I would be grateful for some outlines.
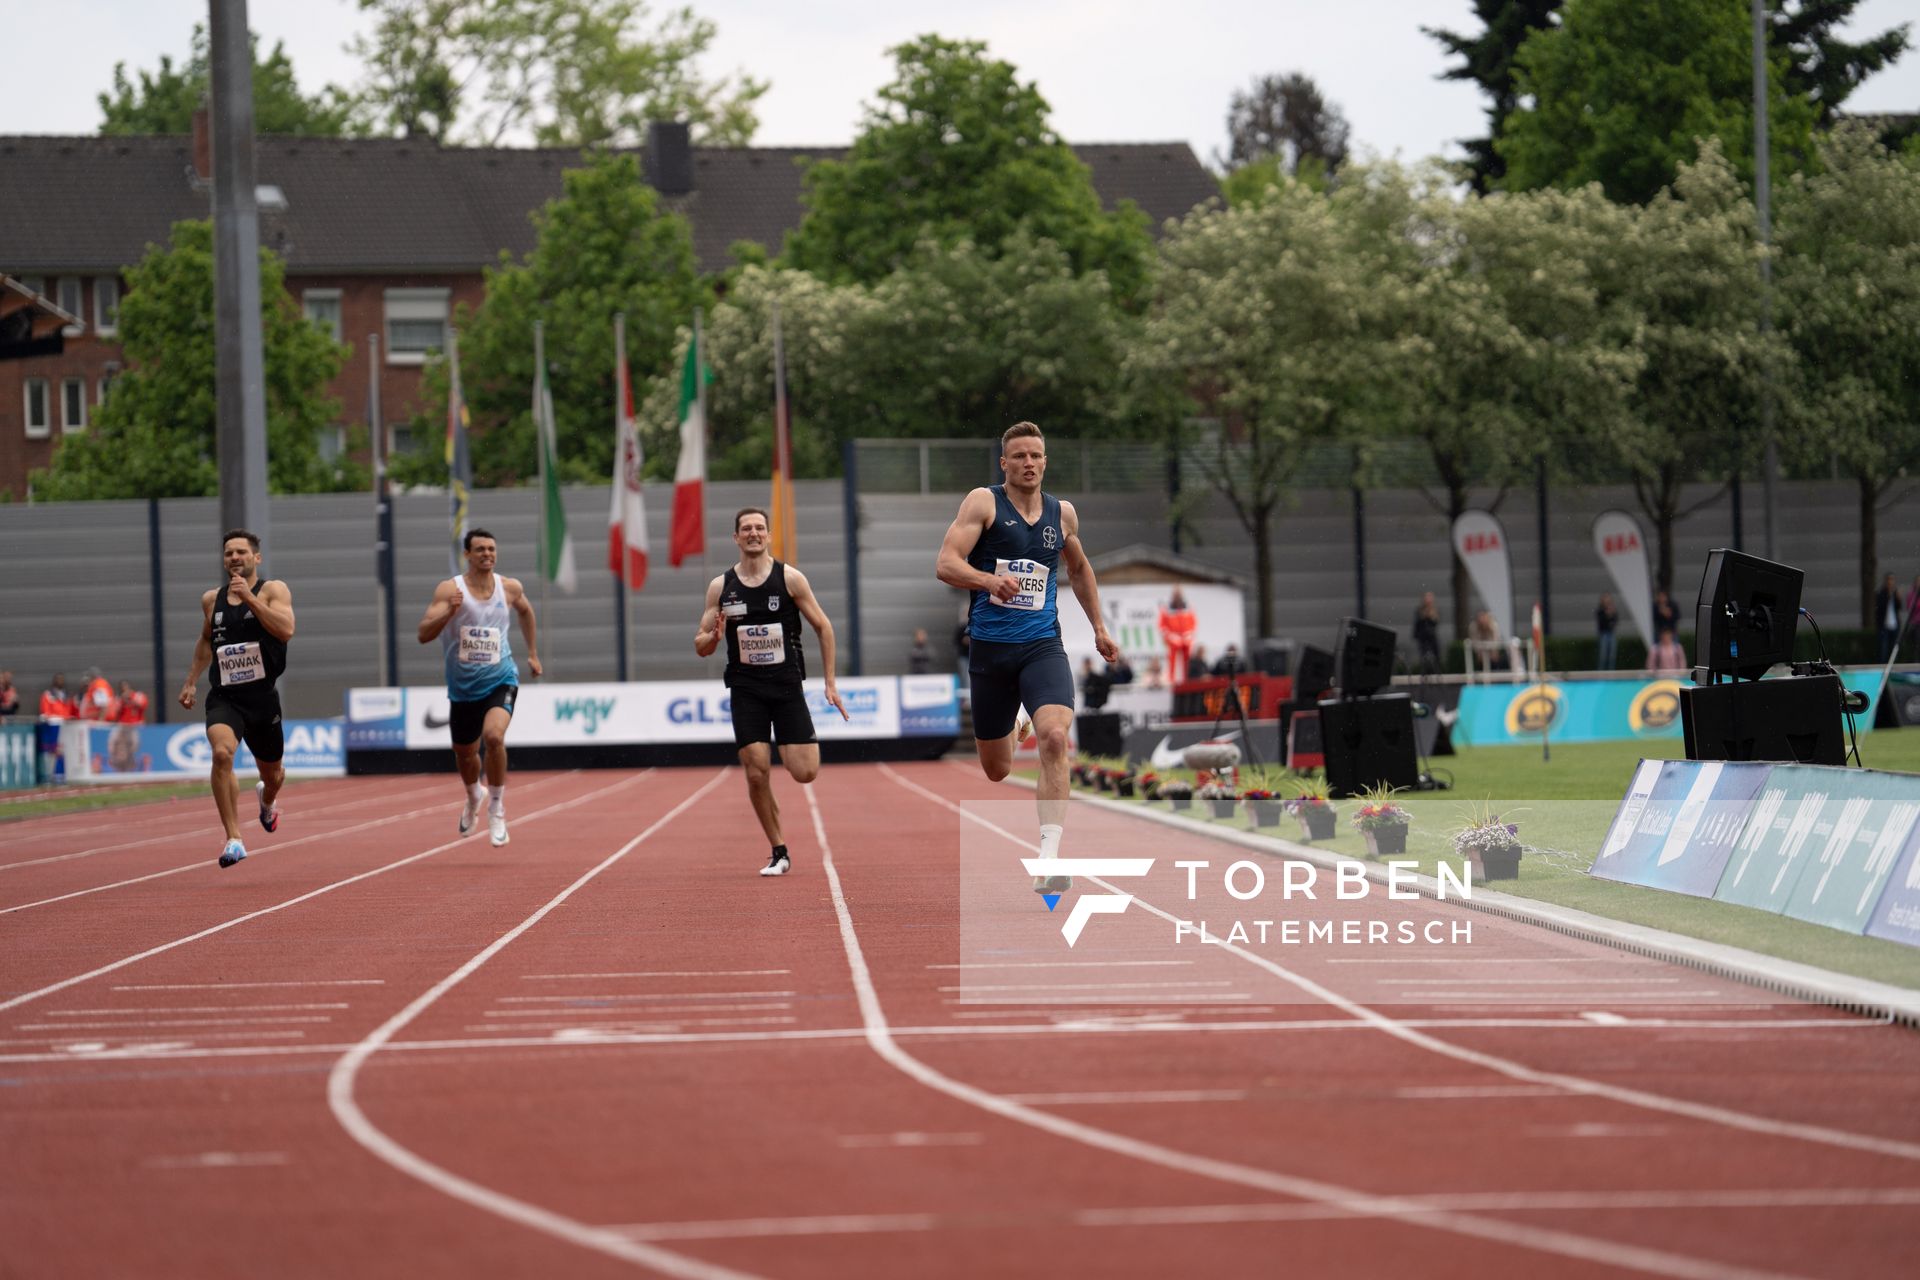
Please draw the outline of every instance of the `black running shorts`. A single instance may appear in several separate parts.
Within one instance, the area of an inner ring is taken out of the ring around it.
[[[209,692],[205,706],[205,723],[210,727],[216,724],[226,725],[248,747],[257,762],[267,764],[278,763],[284,757],[284,740],[280,701],[276,690],[269,689],[263,694],[235,697],[216,686]]]
[[[969,649],[974,735],[979,741],[1004,738],[1014,730],[1018,708],[1024,705],[1030,714],[1047,705],[1075,706],[1075,690],[1069,661],[1058,636],[1031,641],[1008,643],[974,640]]]
[[[455,746],[470,745],[480,739],[488,712],[495,708],[504,709],[511,717],[518,689],[516,684],[504,683],[498,686],[485,697],[474,701],[450,701],[449,723],[452,741]]]
[[[803,689],[798,685],[760,685],[743,680],[730,688],[730,705],[736,747],[776,741],[784,745],[810,744],[816,742],[816,732]]]

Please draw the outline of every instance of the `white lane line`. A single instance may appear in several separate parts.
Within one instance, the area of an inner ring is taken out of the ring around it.
[[[628,1018],[639,1016],[654,1018],[667,1013],[760,1011],[793,1008],[792,1001],[772,1001],[740,1004],[704,1004],[616,1008],[562,1009],[549,1007],[517,1010],[487,1010],[482,1014],[486,1018],[568,1020],[589,1017]]]
[[[1044,1004],[1049,1006],[1121,1004],[1125,1005],[1144,1004],[1153,1001],[1153,997],[1133,995],[1109,995],[1063,996],[1045,998]],[[1165,996],[1166,1003],[1209,1001],[1221,1003],[1249,1002],[1254,996],[1246,992],[1227,993],[1191,993]],[[955,1005],[1040,1004],[1042,999],[1030,996],[1021,997],[1008,995],[1000,997],[945,997],[943,1003]]]
[[[1409,965],[1498,964],[1510,965],[1517,962],[1511,957],[1429,957],[1324,959],[1321,963],[1335,965],[1378,964]],[[1526,956],[1523,962],[1529,966],[1556,963],[1607,965],[1632,965],[1649,967],[1660,963],[1632,956],[1617,957],[1599,956]]]
[[[1090,960],[1086,961],[980,962],[967,962],[952,964],[931,964],[924,966],[930,970],[1013,969],[1042,968],[1080,968],[1157,967],[1189,966],[1194,963],[1189,960]]]
[[[613,1001],[624,1002],[706,1000],[771,999],[794,997],[796,993],[790,990],[779,991],[700,992],[692,991],[656,993],[583,994],[528,996],[507,996],[498,998],[497,1003],[531,1003]]]
[[[1509,1246],[1692,1280],[1768,1274],[1736,1268],[1723,1262],[1465,1213],[1425,1211],[1396,1196],[1375,1196],[1341,1185],[1193,1154],[1108,1131],[1008,1101],[1004,1097],[944,1075],[903,1050],[893,1038],[864,957],[827,840],[818,804],[809,788],[807,796],[847,958],[869,1044],[882,1059],[928,1087],[992,1113],[1075,1142],[1186,1173],[1347,1209],[1359,1209],[1392,1219]],[[882,764],[879,768],[899,784],[1022,845],[1026,843]]]
[[[801,1218],[771,1218],[640,1224],[610,1227],[606,1229],[638,1241],[696,1240],[928,1231],[947,1225],[950,1220],[937,1214],[892,1214],[888,1215],[835,1215]]]
[[[1537,1070],[1518,1062],[1443,1041],[1348,998],[1239,945],[1219,941],[1215,945],[1390,1036],[1441,1056],[1475,1065],[1522,1083],[1547,1085],[1648,1110],[1680,1115],[1725,1127],[1920,1161],[1920,1144],[1849,1132],[1807,1123],[1785,1121],[1609,1084],[1569,1074]],[[974,822],[996,832],[1020,848],[1037,851],[1037,847],[1001,827],[908,780],[884,764],[878,767],[901,784]],[[1133,899],[1145,911],[1177,925],[1181,920],[1135,894]],[[1124,891],[1094,876],[1089,880],[1116,894]]]
[[[249,922],[284,910],[350,885],[409,865],[461,845],[464,838],[458,838],[379,867],[338,880],[268,907],[249,912],[191,934],[40,988],[22,993],[0,1002],[0,1012],[10,1009]],[[522,823],[568,809],[584,801],[624,787],[647,775],[642,773],[575,799],[555,804],[515,819]]]
[[[1562,1090],[1549,1086],[1514,1085],[1510,1086],[1408,1086],[1394,1090],[1395,1097],[1411,1099],[1443,1099],[1498,1098],[1547,1096],[1563,1097],[1568,1095]]]
[[[304,979],[298,983],[145,983],[138,986],[109,986],[108,990],[245,990],[254,986],[386,986],[386,979]]]
[[[148,1044],[154,1039],[149,1036],[103,1036],[97,1035],[86,1037],[49,1037],[14,1039],[0,1039],[0,1045],[47,1045],[56,1046],[82,1044],[95,1045],[117,1042],[129,1044]],[[249,1040],[303,1038],[308,1034],[306,1030],[286,1030],[280,1031],[251,1030],[239,1032],[196,1032],[189,1039],[196,1045],[203,1041],[239,1039]],[[23,1062],[37,1060],[32,1056],[14,1055],[0,1058],[0,1062]],[[320,1046],[301,1046],[304,1051],[319,1051]]]
[[[47,1030],[159,1028],[201,1027],[288,1024],[316,1024],[332,1022],[331,1016],[318,1015],[314,1016],[297,1016],[125,1021],[70,1022],[60,1023],[18,1024],[13,1030]]]
[[[123,1009],[50,1010],[43,1016],[56,1017],[123,1015],[262,1012],[336,1010],[350,1008],[349,1003],[328,1003],[171,1007]]]
[[[353,1094],[358,1073],[372,1054],[390,1046],[393,1037],[452,989],[589,883],[714,790],[733,770],[726,768],[520,923],[419,996],[343,1054],[329,1072],[327,1096],[334,1117],[352,1139],[397,1170],[457,1200],[567,1242],[689,1280],[740,1280],[742,1273],[652,1246],[499,1192],[438,1166],[389,1137],[366,1116]]]
[[[1554,1140],[1600,1138],[1664,1138],[1673,1131],[1669,1126],[1647,1124],[1627,1125],[1604,1122],[1584,1122],[1566,1125],[1529,1125],[1526,1130],[1527,1136]]]
[[[142,1162],[144,1167],[159,1169],[213,1169],[265,1167],[287,1165],[290,1159],[284,1152],[207,1152],[193,1155],[149,1157]]]
[[[520,975],[521,980],[534,981],[639,978],[732,977],[757,976],[777,976],[790,974],[790,969],[674,971],[651,971],[557,974],[532,974]]]
[[[690,1026],[752,1026],[792,1024],[798,1020],[792,1016],[767,1016],[761,1017],[680,1018],[652,1022],[582,1025],[557,1020],[549,1024],[517,1024],[510,1027],[498,1025],[470,1025],[462,1029],[469,1033],[521,1032],[529,1026],[551,1025],[555,1039],[597,1039],[634,1033],[671,1032]]]
[[[1001,984],[966,983],[961,985],[941,986],[936,989],[943,992],[982,991],[1053,991],[1159,989],[1207,987],[1225,987],[1235,984],[1222,980],[1212,981],[1080,983],[1067,982],[1047,983]]]
[[[1003,1095],[1008,1101],[1028,1106],[1171,1104],[1244,1101],[1249,1095],[1248,1090],[1160,1090],[1156,1091],[1135,1091],[1011,1094]]]
[[[934,1133],[909,1131],[882,1134],[840,1135],[836,1144],[845,1149],[914,1148],[977,1146],[984,1144],[984,1137],[977,1133]]]
[[[1679,976],[1663,977],[1611,978],[1534,978],[1478,977],[1471,979],[1476,985],[1556,985],[1585,986],[1643,984],[1676,984],[1683,980]],[[1451,986],[1461,984],[1461,976],[1442,978],[1387,978],[1378,980],[1384,985],[1398,986],[1439,985]]]

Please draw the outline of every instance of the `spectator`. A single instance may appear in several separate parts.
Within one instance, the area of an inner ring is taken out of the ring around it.
[[[1208,662],[1204,646],[1196,645],[1192,651],[1187,664],[1185,675],[1186,680],[1205,679],[1213,673]]]
[[[79,718],[79,706],[67,689],[63,673],[55,673],[52,678],[49,688],[42,693],[39,702],[39,715],[49,719]]]
[[[1510,670],[1511,664],[1508,649],[1489,610],[1483,608],[1476,616],[1470,628],[1470,640],[1483,667],[1488,670]]]
[[[87,684],[79,700],[79,716],[86,720],[105,721],[111,719],[111,711],[114,698],[113,687],[98,667],[91,667],[86,674]]]
[[[1908,648],[1920,654],[1920,575],[1916,575],[1908,595],[1908,612],[1906,624],[1906,633],[1908,637]]]
[[[1164,689],[1167,685],[1164,668],[1160,659],[1156,657],[1149,660],[1147,667],[1141,678],[1142,687],[1149,689]]]
[[[1229,643],[1220,660],[1213,668],[1213,674],[1217,676],[1233,677],[1242,673],[1244,669],[1244,662],[1237,648],[1237,644]]]
[[[1679,612],[1666,589],[1662,588],[1656,592],[1653,604],[1653,625],[1656,636],[1663,632],[1673,632],[1677,637],[1680,627]]]
[[[14,683],[12,671],[0,671],[0,717],[18,715],[20,708],[20,694]]]
[[[109,717],[114,722],[126,724],[140,724],[146,722],[149,706],[148,696],[134,688],[131,681],[122,680]]]
[[[1905,603],[1897,586],[1896,577],[1890,572],[1884,576],[1883,582],[1875,598],[1873,615],[1879,639],[1878,661],[1885,663],[1893,654],[1899,642]]]
[[[932,662],[932,655],[927,631],[922,628],[915,630],[908,656],[909,673],[915,675],[924,675],[930,673]]]
[[[1106,665],[1106,674],[1111,684],[1118,686],[1134,683],[1135,674],[1123,651],[1115,661]]]
[[[1112,683],[1104,672],[1096,672],[1093,668],[1092,658],[1084,658],[1080,674],[1080,685],[1083,710],[1091,711],[1098,710],[1106,704],[1111,692]]]
[[[1434,592],[1424,592],[1417,610],[1413,627],[1413,634],[1422,668],[1429,673],[1438,671],[1441,665],[1439,639],[1439,625],[1440,617]]]
[[[1595,611],[1597,650],[1596,669],[1604,671],[1613,670],[1615,666],[1618,617],[1618,612],[1611,593],[1602,593]]]
[[[1189,670],[1197,619],[1185,602],[1182,592],[1177,587],[1172,591],[1168,604],[1159,610],[1158,629],[1167,650],[1167,670],[1175,673]]]
[[[1645,667],[1646,672],[1672,673],[1684,671],[1687,667],[1686,656],[1670,628],[1659,631],[1659,640],[1649,651]]]

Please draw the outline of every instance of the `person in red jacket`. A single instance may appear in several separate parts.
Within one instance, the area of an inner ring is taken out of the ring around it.
[[[51,679],[50,686],[40,695],[38,711],[42,717],[57,719],[78,718],[79,706],[65,686],[64,673],[55,673]]]
[[[1158,627],[1167,651],[1167,668],[1170,682],[1175,683],[1185,677],[1193,647],[1198,620],[1188,607],[1180,590],[1176,586],[1167,605],[1159,610]]]
[[[112,706],[114,699],[113,686],[96,666],[87,671],[87,685],[79,701],[79,717],[89,720],[107,721],[112,718]]]
[[[119,685],[119,692],[112,705],[109,718],[116,723],[138,724],[146,722],[149,705],[148,696],[134,688],[130,680],[122,680]]]

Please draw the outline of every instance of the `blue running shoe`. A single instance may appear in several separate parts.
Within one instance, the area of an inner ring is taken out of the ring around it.
[[[280,814],[276,803],[270,806],[266,804],[264,799],[265,785],[264,781],[256,783],[256,796],[259,803],[259,820],[262,827],[269,833],[274,833],[277,829]]]
[[[233,839],[226,842],[219,858],[219,866],[223,868],[230,867],[245,859],[248,855],[241,841],[237,839]]]

